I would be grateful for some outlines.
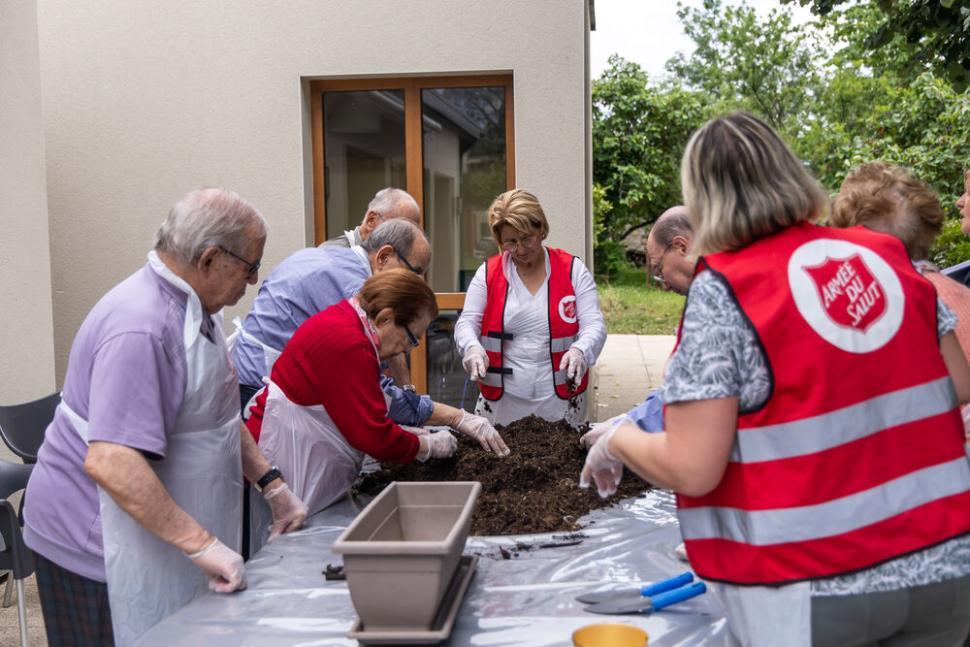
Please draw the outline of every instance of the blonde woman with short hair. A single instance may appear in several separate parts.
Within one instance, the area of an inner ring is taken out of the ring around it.
[[[532,413],[550,421],[565,419],[576,427],[586,421],[588,373],[605,344],[606,330],[593,277],[580,260],[565,250],[542,245],[549,232],[548,222],[537,198],[526,190],[516,189],[500,194],[489,208],[488,217],[492,235],[501,252],[481,265],[469,286],[463,310],[455,329],[455,340],[468,376],[479,384],[480,394],[475,411],[497,424],[507,424]]]
[[[667,366],[662,390],[665,432],[647,435],[628,423],[604,434],[590,450],[581,478],[583,487],[595,482],[602,496],[616,491],[624,464],[652,483],[678,493],[678,514],[689,560],[697,575],[718,582],[732,631],[744,645],[963,645],[970,621],[970,577],[970,474],[958,404],[970,400],[970,369],[953,332],[953,316],[913,266],[898,239],[866,228],[831,229],[811,223],[826,207],[826,199],[799,159],[770,127],[750,114],[736,113],[709,121],[690,138],[682,162],[682,187],[701,255],[683,314],[678,344]]]

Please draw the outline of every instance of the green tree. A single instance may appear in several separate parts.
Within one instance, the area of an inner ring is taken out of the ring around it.
[[[725,6],[721,0],[704,0],[702,7],[696,8],[678,5],[678,14],[685,32],[694,42],[696,49],[688,56],[679,54],[666,63],[667,70],[689,87],[703,92],[713,98],[716,112],[724,112],[733,109],[743,109],[760,115],[777,129],[788,130],[792,121],[803,115],[816,95],[819,82],[818,72],[820,53],[813,39],[805,37],[803,27],[793,24],[790,11],[783,9],[773,9],[765,20],[760,19],[754,9],[743,2],[736,6]]]
[[[912,75],[928,70],[948,80],[956,91],[962,91],[970,85],[970,0],[879,0],[874,3],[865,3],[879,11],[878,20],[855,24],[863,29],[856,31],[853,38],[860,38],[866,49],[877,50],[906,50],[906,64]],[[797,0],[803,6],[809,6],[813,13],[822,16],[839,13],[849,3],[850,9],[861,5],[849,0]],[[796,0],[783,0],[790,3]]]
[[[613,55],[608,69],[592,85],[594,213],[595,244],[599,270],[610,274],[623,253],[618,251],[619,242],[634,229],[651,222],[665,209],[681,201],[678,178],[680,157],[691,132],[707,118],[704,96],[674,85],[654,86],[640,66]]]

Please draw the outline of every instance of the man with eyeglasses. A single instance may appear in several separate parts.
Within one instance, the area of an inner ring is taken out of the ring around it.
[[[652,278],[664,289],[685,295],[693,278],[694,266],[688,255],[693,236],[693,232],[686,207],[678,205],[667,210],[656,220],[650,231],[645,246]],[[607,430],[625,420],[631,420],[645,431],[656,432],[663,430],[663,405],[659,397],[659,389],[653,389],[644,401],[625,414],[621,414],[606,421],[591,425],[590,431],[580,439],[583,444],[589,448]]]
[[[46,432],[28,488],[24,512],[26,544],[35,552],[38,586],[50,645],[134,643],[143,632],[209,588],[223,594],[245,587],[244,566],[240,550],[242,476],[263,484],[263,494],[272,511],[274,535],[299,528],[308,511],[268,462],[241,423],[236,399],[237,385],[222,330],[222,309],[236,303],[256,280],[267,232],[263,216],[233,192],[211,187],[188,194],[174,206],[159,229],[145,265],[107,293],[87,315],[72,344],[61,402]]]
[[[378,226],[384,222],[397,218],[403,218],[420,227],[420,209],[413,197],[405,191],[391,186],[378,191],[368,205],[367,210],[360,225],[324,242],[320,246],[335,246],[350,247],[362,245]]]

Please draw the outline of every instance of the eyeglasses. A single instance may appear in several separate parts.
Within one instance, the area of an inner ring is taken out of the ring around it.
[[[400,253],[396,247],[392,247],[392,248],[399,259],[410,271],[420,276],[424,277],[424,271],[420,268],[416,268]]]
[[[664,259],[667,253],[672,249],[672,245],[668,245],[664,250],[657,262],[652,275],[653,280],[661,284],[665,283],[664,282],[663,267]]]
[[[245,265],[247,272],[246,274],[247,278],[251,278],[257,274],[261,266],[261,259],[254,262],[250,262],[222,246],[219,246],[219,249]]]
[[[517,241],[513,240],[503,242],[501,246],[504,251],[508,251],[510,252],[514,250],[518,247],[527,248],[531,247],[536,239],[536,234],[527,234]]]
[[[408,325],[402,323],[401,325],[405,332],[407,336],[408,340],[412,347],[418,347],[419,343],[417,337],[413,334]]]

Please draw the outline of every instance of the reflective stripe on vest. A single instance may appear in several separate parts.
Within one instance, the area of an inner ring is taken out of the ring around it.
[[[853,495],[815,505],[775,510],[746,511],[736,508],[710,507],[692,508],[680,511],[681,530],[685,540],[718,538],[759,546],[814,540],[848,533],[896,516],[900,509],[909,510],[970,489],[970,473],[967,469],[967,460],[965,455],[948,462],[922,469]]]
[[[882,430],[945,413],[957,406],[956,394],[949,376],[924,384],[888,393],[854,405],[816,416],[791,422],[739,430],[731,456],[732,462],[753,463],[811,454],[867,437]]]

